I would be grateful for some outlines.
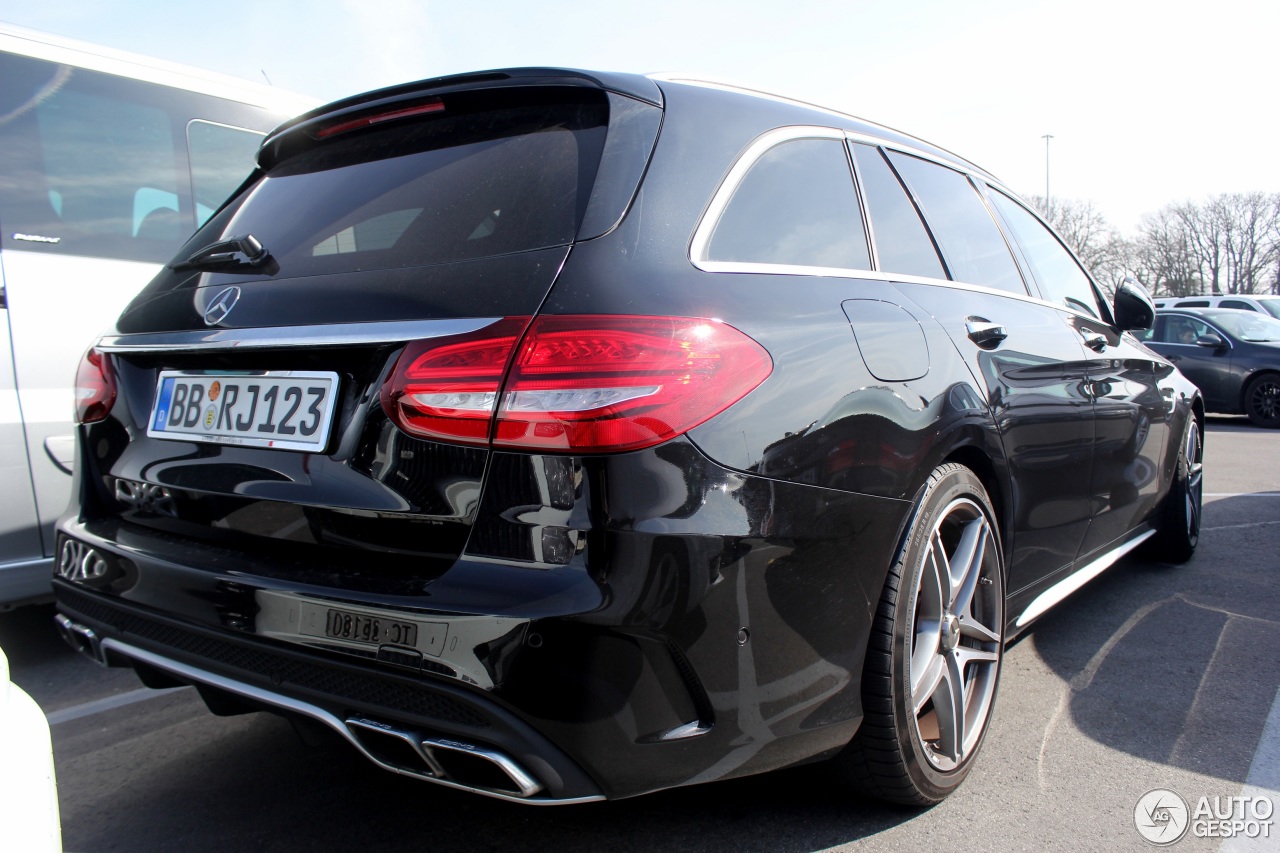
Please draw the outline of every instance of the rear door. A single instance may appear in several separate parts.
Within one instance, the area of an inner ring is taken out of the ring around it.
[[[983,390],[1001,434],[1015,506],[1009,587],[1012,594],[1071,564],[1089,525],[1088,494],[1093,434],[1092,401],[1086,392],[1087,368],[1081,341],[1052,309],[1032,301],[1008,246],[976,189],[963,174],[940,164],[897,152],[884,153],[869,145],[852,145],[874,232],[879,264],[888,273],[905,273],[895,285],[942,324]],[[933,246],[935,240],[947,265],[945,271]],[[910,197],[904,192],[899,175],[910,189]],[[917,208],[930,228],[922,227]]]
[[[1173,311],[1157,315],[1155,327],[1145,343],[1172,362],[1186,378],[1196,385],[1204,396],[1208,411],[1239,411],[1241,377],[1234,375],[1232,345],[1229,339],[1199,317]],[[1207,333],[1214,333],[1224,340],[1220,346],[1201,346],[1196,342]]]

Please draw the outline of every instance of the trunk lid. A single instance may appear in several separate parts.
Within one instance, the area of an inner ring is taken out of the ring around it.
[[[316,583],[408,593],[449,567],[464,549],[478,505],[489,448],[425,440],[396,428],[379,397],[400,354],[411,342],[471,333],[512,317],[527,325],[547,296],[575,241],[601,235],[619,221],[634,194],[656,138],[661,112],[653,103],[623,93],[595,81],[538,72],[390,90],[314,112],[268,138],[259,156],[259,169],[134,300],[98,347],[109,354],[119,397],[108,421],[88,428],[86,460],[106,514],[151,531],[254,556],[261,574],[305,572]],[[319,445],[282,449],[267,442],[280,425],[308,432]],[[263,421],[266,402],[282,407]]]

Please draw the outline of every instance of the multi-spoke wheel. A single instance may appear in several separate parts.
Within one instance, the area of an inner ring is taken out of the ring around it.
[[[1272,428],[1280,427],[1280,378],[1273,374],[1257,376],[1249,383],[1244,393],[1244,404],[1245,412],[1253,424],[1257,426]]]
[[[913,804],[935,804],[956,788],[967,774],[984,737],[995,700],[1003,648],[1004,610],[1003,557],[993,509],[981,482],[967,467],[946,463],[932,474],[914,516],[902,555],[891,570],[881,598],[864,671],[864,721],[854,741],[836,761],[859,785],[886,799]]]
[[[1184,433],[1172,482],[1161,513],[1156,534],[1150,541],[1149,555],[1166,562],[1181,563],[1190,559],[1198,544],[1201,521],[1203,493],[1203,449],[1199,422],[1191,415]]]

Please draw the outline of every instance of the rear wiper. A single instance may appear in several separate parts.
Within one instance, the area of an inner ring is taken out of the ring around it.
[[[226,272],[235,272],[240,268],[259,268],[272,258],[270,253],[257,238],[251,233],[214,242],[204,247],[183,261],[176,262],[169,265],[170,269],[177,271],[192,269],[215,270]]]

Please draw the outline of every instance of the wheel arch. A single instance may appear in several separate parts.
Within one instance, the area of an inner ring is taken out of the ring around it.
[[[1005,556],[1004,563],[1006,571],[1010,560],[1011,537],[1010,532],[1010,520],[1011,498],[1005,486],[1005,479],[1000,475],[995,462],[983,449],[971,444],[955,447],[942,462],[952,462],[960,464],[973,471],[984,487],[995,511],[1000,542]]]
[[[1257,369],[1245,376],[1241,382],[1237,403],[1240,412],[1248,415],[1248,404],[1247,393],[1251,385],[1258,379],[1264,377],[1274,377],[1276,381],[1280,382],[1280,368],[1267,366]]]

